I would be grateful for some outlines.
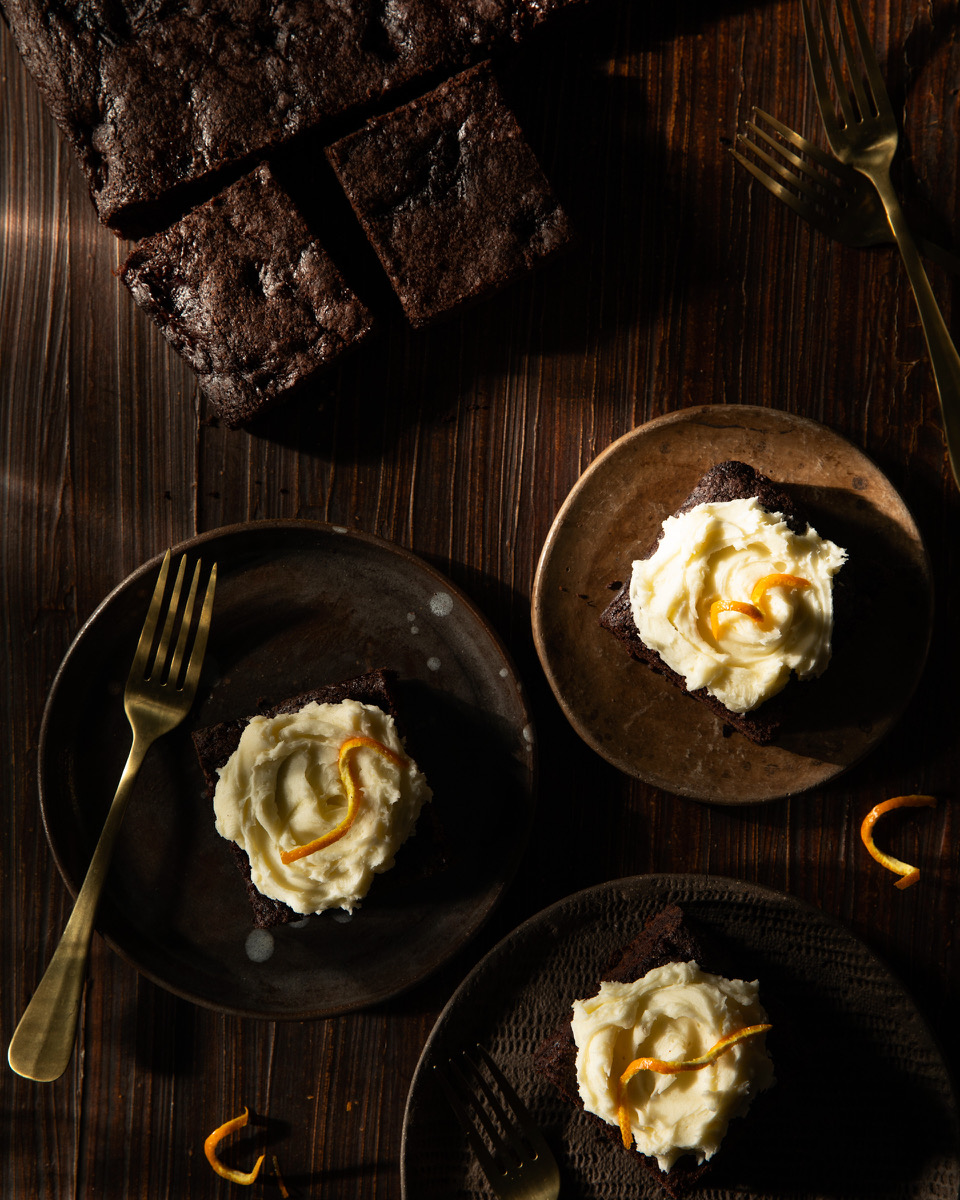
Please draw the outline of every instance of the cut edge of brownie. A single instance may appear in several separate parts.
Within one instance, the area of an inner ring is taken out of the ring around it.
[[[337,363],[370,335],[375,325],[373,314],[353,291],[265,160],[183,215],[172,224],[135,244],[117,273],[139,306],[152,318],[166,340],[190,364],[213,410],[231,428],[238,428],[300,392],[319,373]],[[211,277],[218,275],[234,284],[227,312],[210,307]],[[261,327],[269,326],[271,337],[264,339]]]
[[[504,96],[489,59],[472,65],[392,110],[370,117],[364,125],[324,148],[325,154],[411,325],[418,330],[453,316],[553,260],[574,238],[571,223]],[[426,213],[431,227],[441,230],[450,224],[451,212],[458,213],[456,232],[465,249],[453,249],[450,240],[432,245],[423,241]],[[503,177],[492,192],[490,173],[499,169]],[[471,153],[467,131],[485,153]],[[472,189],[468,205],[462,199],[469,185]],[[483,255],[477,253],[475,243],[483,243]]]
[[[260,715],[269,717],[296,712],[311,702],[332,704],[351,699],[378,707],[392,717],[402,738],[402,724],[397,710],[395,690],[396,672],[379,668],[343,682],[322,686],[272,705],[261,705],[256,713],[231,721],[223,722],[194,731],[192,739],[204,778],[207,798],[212,807],[220,770],[224,766],[239,744],[243,731],[253,716]],[[244,850],[231,840],[231,847],[239,870],[244,880],[256,928],[267,928],[298,920],[303,916],[283,902],[263,895],[252,882],[250,862]]]
[[[669,1172],[662,1172],[655,1158],[637,1151],[634,1147],[624,1148],[619,1130],[585,1109],[577,1086],[576,1069],[576,1048],[569,1015],[533,1054],[534,1068],[551,1083],[562,1096],[580,1110],[601,1136],[611,1143],[636,1156],[641,1165],[674,1200],[686,1194],[710,1167],[710,1161],[696,1163],[687,1156],[682,1156]],[[681,908],[674,904],[669,904],[648,920],[638,935],[609,962],[598,983],[604,981],[633,982],[654,969],[670,963],[695,961],[706,971],[701,941],[691,929]]]
[[[523,0],[487,5],[410,5],[400,19],[406,34],[403,45],[394,45],[384,18],[382,30],[363,4],[313,6],[334,11],[328,23],[316,13],[277,19],[274,35],[293,29],[282,57],[274,54],[268,78],[264,73],[267,29],[253,29],[243,40],[230,36],[233,58],[223,80],[242,86],[210,88],[203,79],[210,67],[210,40],[223,24],[217,12],[177,13],[177,6],[143,6],[120,22],[111,4],[87,4],[80,19],[69,8],[59,14],[38,0],[7,0],[0,8],[18,49],[49,110],[77,156],[101,222],[123,236],[132,236],[144,222],[163,223],[171,200],[183,189],[198,189],[238,165],[265,154],[283,152],[295,138],[337,126],[383,104],[403,88],[524,40],[562,9],[578,7],[584,0]],[[154,83],[158,70],[164,78],[191,80],[189,103],[179,103],[176,88],[158,105]],[[171,37],[162,30],[178,17],[198,31],[195,40]],[[246,22],[237,5],[235,36]],[[165,47],[167,55],[160,62],[155,53]],[[243,104],[242,120],[234,106]]]
[[[643,663],[676,687],[704,705],[725,723],[759,746],[775,741],[784,720],[785,699],[782,691],[748,713],[734,713],[704,688],[690,692],[683,677],[666,664],[657,652],[642,641],[633,618],[630,601],[630,575],[598,619],[600,625],[614,636],[635,660]],[[712,467],[699,478],[690,493],[673,515],[685,513],[704,503],[718,503],[755,497],[766,512],[782,514],[789,528],[798,535],[807,529],[809,522],[802,508],[784,488],[748,464],[735,460],[727,460]],[[662,523],[657,537],[647,550],[637,558],[646,560],[653,555],[663,535]]]

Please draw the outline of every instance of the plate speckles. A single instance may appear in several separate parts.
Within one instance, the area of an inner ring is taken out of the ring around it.
[[[197,706],[184,725],[156,743],[144,764],[125,821],[98,917],[98,931],[146,977],[193,1002],[222,1011],[271,1019],[324,1017],[377,1004],[420,981],[472,938],[512,877],[530,829],[536,765],[524,732],[531,720],[514,667],[485,619],[455,585],[421,559],[381,539],[310,521],[259,521],[202,534],[181,548],[219,561],[217,604]],[[351,919],[310,918],[301,926],[272,928],[273,952],[265,960],[266,940],[246,942],[252,923],[244,886],[228,847],[215,830],[189,731],[257,711],[259,705],[361,674],[375,666],[395,670],[407,739],[431,785],[438,835],[428,821],[406,845]],[[129,741],[120,695],[158,567],[156,559],[137,570],[106,599],[80,632],[55,679],[45,715],[38,761],[44,821],[57,864],[74,894],[82,880],[102,820],[103,797],[113,794]],[[432,871],[433,835],[443,839],[449,868]],[[464,781],[460,754],[470,746],[478,768]]]
[[[433,615],[440,618],[448,616],[452,613],[454,605],[453,597],[447,592],[440,591],[433,594],[430,599],[429,604],[430,610]]]
[[[273,936],[268,929],[254,929],[250,931],[245,940],[245,949],[247,956],[252,962],[261,963],[267,961],[272,955],[274,951],[275,941]]]

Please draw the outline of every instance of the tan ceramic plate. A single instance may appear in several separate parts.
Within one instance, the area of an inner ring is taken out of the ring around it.
[[[765,801],[798,793],[827,782],[861,758],[887,733],[905,707],[919,679],[929,646],[933,598],[930,566],[917,528],[900,495],[872,462],[848,441],[815,422],[763,407],[713,406],[688,409],[661,417],[625,435],[601,454],[577,482],[555,519],[542,552],[534,584],[532,614],[535,643],[550,685],[572,726],[591,747],[621,771],[679,795],[729,805]],[[793,693],[787,722],[776,746],[759,747],[733,732],[704,707],[628,656],[597,619],[615,593],[611,585],[628,578],[633,559],[653,541],[664,518],[675,510],[707,467],[730,458],[743,460],[795,491],[819,533],[846,547],[850,556],[840,575],[847,596],[848,620],[835,634],[833,662],[820,680],[790,685]]]

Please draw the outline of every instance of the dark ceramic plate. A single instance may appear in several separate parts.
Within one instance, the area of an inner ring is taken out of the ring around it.
[[[761,1000],[774,1027],[766,1037],[778,1080],[773,1088],[756,1099],[747,1117],[735,1120],[694,1197],[712,1200],[906,1200],[956,1200],[960,1183],[957,1106],[944,1062],[910,996],[873,954],[836,921],[790,896],[726,879],[667,874],[614,881],[564,899],[521,925],[486,956],[454,993],[427,1041],[408,1093],[401,1156],[404,1200],[486,1199],[490,1194],[433,1077],[433,1068],[459,1049],[481,1042],[492,1054],[537,1119],[560,1163],[563,1200],[663,1200],[663,1192],[641,1167],[637,1156],[606,1140],[533,1069],[532,1054],[569,1016],[571,1001],[593,994],[608,961],[665,903],[679,903],[709,949],[704,966],[759,982]]]
[[[863,452],[820,424],[772,409],[741,406],[687,408],[639,427],[609,446],[582,475],[556,517],[542,551],[533,591],[532,616],[537,650],[554,693],[572,726],[593,749],[623,772],[680,795],[729,805],[771,800],[823,785],[859,760],[886,734],[907,704],[920,677],[929,645],[933,599],[931,571],[918,529],[898,492]],[[817,532],[849,550],[849,558],[839,574],[833,661],[819,680],[788,684],[786,720],[778,743],[761,748],[723,725],[708,709],[629,656],[597,620],[613,596],[612,582],[628,580],[633,560],[653,542],[664,518],[674,512],[706,468],[726,459],[742,459],[788,488],[805,507]],[[898,613],[895,648],[891,648],[891,602]]]
[[[257,522],[204,534],[178,548],[217,562],[219,575],[213,624],[198,702],[184,724],[150,749],[130,802],[98,917],[97,928],[114,948],[148,978],[191,1001],[223,1011],[269,1018],[323,1017],[379,1002],[421,980],[475,934],[514,872],[533,814],[534,740],[524,696],[511,662],[484,619],[458,589],[421,559],[381,540],[315,522]],[[218,837],[190,740],[191,729],[254,712],[261,700],[274,701],[381,666],[398,670],[408,746],[427,775],[436,796],[392,870],[376,878],[368,897],[351,918],[337,910],[271,932],[253,931],[245,891],[227,842]],[[71,891],[77,892],[130,745],[121,694],[159,565],[159,558],[138,569],[105,600],[78,634],[55,680],[41,727],[39,770],[43,817],[56,861]]]

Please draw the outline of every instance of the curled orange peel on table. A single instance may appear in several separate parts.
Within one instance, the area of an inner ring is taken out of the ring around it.
[[[737,1044],[749,1038],[766,1032],[771,1028],[771,1024],[756,1024],[733,1032],[720,1039],[704,1054],[694,1059],[679,1061],[669,1061],[652,1058],[639,1058],[632,1061],[619,1078],[617,1117],[624,1147],[629,1149],[633,1142],[628,1111],[623,1099],[623,1091],[632,1078],[642,1070],[651,1070],[661,1074],[676,1074],[704,1069]]]
[[[866,816],[861,824],[860,832],[863,843],[873,858],[886,868],[902,877],[894,883],[895,887],[902,890],[915,884],[919,878],[920,870],[880,850],[875,844],[873,838],[873,829],[879,817],[890,810],[902,807],[934,807],[936,803],[935,797],[923,794],[910,794],[891,798],[876,805]]]
[[[809,581],[801,577],[778,573],[772,573],[761,577],[752,589],[750,602],[717,600],[712,603],[710,609],[710,621],[711,631],[715,640],[719,641],[720,633],[719,615],[724,612],[735,612],[749,617],[759,624],[764,622],[767,617],[761,606],[764,597],[767,591],[774,587],[783,587],[793,589],[801,589],[809,586]]]
[[[225,1122],[211,1133],[204,1141],[204,1153],[210,1165],[217,1174],[234,1183],[245,1185],[251,1184],[256,1180],[265,1156],[261,1154],[250,1172],[243,1172],[227,1167],[219,1161],[216,1152],[219,1142],[228,1135],[247,1125],[249,1118],[249,1110],[245,1107],[240,1115]]]
[[[338,754],[338,767],[348,802],[346,815],[332,830],[308,843],[280,852],[281,863],[288,864],[303,858],[336,842],[347,833],[355,821],[363,794],[357,775],[352,751],[365,747],[376,751],[400,767],[406,764],[405,759],[375,739],[358,735],[347,739],[341,743]]]

